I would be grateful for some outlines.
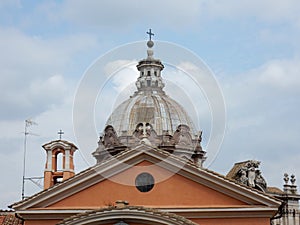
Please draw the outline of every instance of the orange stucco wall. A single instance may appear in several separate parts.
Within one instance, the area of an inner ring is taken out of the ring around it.
[[[269,225],[270,223],[270,219],[268,218],[221,218],[217,219],[191,219],[192,221],[202,225]]]
[[[180,175],[176,174],[174,175],[168,171],[156,165],[152,165],[148,162],[142,162],[137,166],[129,169],[107,180],[105,180],[58,202],[50,206],[50,208],[96,208],[103,207],[114,204],[116,200],[124,200],[128,201],[130,205],[140,205],[148,207],[199,207],[216,206],[223,207],[239,205],[246,205],[241,201],[225,195],[203,185],[197,183]],[[161,181],[155,184],[153,189],[147,193],[143,193],[137,190],[135,186],[135,177],[142,172],[148,172],[152,174],[156,182]]]
[[[59,220],[44,220],[46,221],[38,220],[28,220],[30,221],[25,221],[25,224],[23,225],[54,225],[58,223],[59,222],[61,221]]]

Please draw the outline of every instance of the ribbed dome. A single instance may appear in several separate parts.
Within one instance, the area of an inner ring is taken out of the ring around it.
[[[182,106],[162,92],[142,92],[138,92],[132,97],[121,104],[116,108],[107,121],[107,125],[112,125],[117,133],[117,134],[121,136],[125,134],[132,135],[138,124],[145,122],[151,124],[157,135],[161,135],[167,131],[171,134],[173,134],[178,126],[181,124],[187,125],[190,129],[192,134],[195,134],[195,130],[193,125],[189,117],[185,111]]]
[[[201,167],[206,158],[205,153],[201,147],[202,133],[201,131],[196,135],[195,129],[191,120],[182,106],[165,94],[163,90],[165,86],[161,77],[161,71],[165,68],[159,59],[153,58],[153,52],[152,48],[154,44],[150,39],[147,44],[148,48],[147,53],[147,58],[139,61],[137,68],[140,74],[136,82],[137,91],[127,100],[122,103],[113,111],[106,124],[103,135],[100,136],[98,146],[93,155],[97,160],[97,164],[129,148],[134,148],[141,144],[146,144],[158,148],[176,156],[191,160],[197,165]]]
[[[148,47],[147,54],[147,58],[142,60],[138,63],[137,68],[141,75],[137,79],[136,84],[137,90],[132,97],[124,102],[116,108],[108,120],[107,125],[113,126],[118,135],[121,136],[132,135],[139,123],[150,123],[157,135],[161,135],[166,133],[167,130],[170,135],[174,133],[179,125],[187,125],[192,133],[190,134],[195,134],[195,129],[188,115],[181,105],[166,95],[163,89],[165,86],[161,77],[161,72],[164,68],[164,66],[159,59],[155,59],[153,56],[153,52],[152,48],[154,44],[151,40],[147,42]]]

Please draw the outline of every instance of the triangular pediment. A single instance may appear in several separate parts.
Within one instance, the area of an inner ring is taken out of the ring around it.
[[[117,200],[126,200],[132,205],[142,205],[150,207],[160,207],[171,208],[175,206],[180,207],[229,207],[252,206],[256,205],[263,206],[271,206],[278,207],[280,203],[274,199],[263,193],[253,190],[229,180],[218,174],[196,166],[190,162],[179,158],[162,150],[143,144],[142,144],[133,149],[127,150],[108,160],[92,167],[59,184],[37,194],[24,201],[14,204],[13,208],[17,210],[22,210],[38,208],[47,208],[51,209],[66,208],[86,209],[103,207],[111,205]],[[144,171],[154,176],[155,183],[153,189],[145,193],[139,191],[135,186],[135,180],[138,175]]]

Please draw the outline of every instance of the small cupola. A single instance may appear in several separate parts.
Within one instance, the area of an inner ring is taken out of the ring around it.
[[[46,189],[75,175],[74,168],[73,156],[77,148],[74,144],[64,140],[56,140],[46,144],[42,146],[45,150],[47,155],[45,168],[44,175],[44,189]]]

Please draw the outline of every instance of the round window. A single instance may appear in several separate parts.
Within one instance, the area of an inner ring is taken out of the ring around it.
[[[136,177],[135,184],[137,189],[141,192],[149,192],[154,186],[154,179],[152,175],[148,173],[145,172],[140,174]]]

